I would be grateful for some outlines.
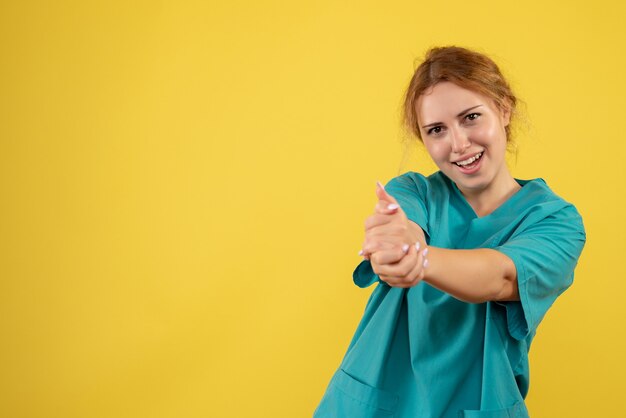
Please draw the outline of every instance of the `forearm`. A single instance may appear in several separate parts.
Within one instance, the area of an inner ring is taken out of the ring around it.
[[[428,259],[429,263],[425,271],[424,281],[433,286],[461,300],[472,303],[478,303],[497,300],[501,301],[510,300],[519,300],[515,266],[510,258],[495,250],[489,249],[482,249],[464,250],[429,247]]]

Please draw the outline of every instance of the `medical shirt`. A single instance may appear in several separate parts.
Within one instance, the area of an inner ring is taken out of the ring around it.
[[[585,232],[581,218],[575,207],[553,193],[542,179],[516,180],[522,187],[491,214],[479,218],[454,183],[440,171],[428,177],[409,171],[386,184],[386,191],[396,198],[407,217],[423,229],[428,245],[452,249],[492,248],[508,256],[516,266],[520,301],[473,303],[463,302],[423,282],[407,289],[391,287],[378,278],[367,259],[361,262],[353,274],[355,284],[363,288],[378,283],[369,299],[363,316],[341,365],[332,378],[323,397],[314,414],[315,418],[351,418],[528,417],[524,401],[529,387],[528,351],[538,325],[557,297],[571,285],[576,264],[585,242]]]

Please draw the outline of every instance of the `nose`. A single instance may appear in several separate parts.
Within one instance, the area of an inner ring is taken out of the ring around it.
[[[452,151],[456,153],[461,154],[471,146],[471,142],[466,134],[462,130],[456,129],[450,129],[451,137],[451,145]]]

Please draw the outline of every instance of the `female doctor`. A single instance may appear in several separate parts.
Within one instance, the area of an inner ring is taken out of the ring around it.
[[[439,171],[429,176],[410,171],[393,179],[384,187],[378,183],[376,212],[365,220],[364,261],[354,270],[354,282],[362,288],[378,282],[342,363],[332,378],[314,416],[355,418],[528,417],[524,401],[529,387],[528,351],[538,325],[557,297],[572,284],[574,269],[586,239],[582,220],[575,207],[555,194],[542,179],[522,180],[513,178],[505,162],[511,119],[515,113],[516,99],[494,61],[482,54],[459,47],[432,48],[413,76],[405,96],[404,117],[407,126],[422,142]]]

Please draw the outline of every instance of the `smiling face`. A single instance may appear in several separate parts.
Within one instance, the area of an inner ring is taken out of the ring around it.
[[[476,196],[489,191],[498,194],[514,182],[505,163],[505,155],[507,143],[506,128],[510,119],[510,114],[499,110],[492,99],[447,81],[438,83],[421,95],[417,102],[417,113],[420,132],[425,146],[432,159],[442,172],[451,179],[466,196]]]

